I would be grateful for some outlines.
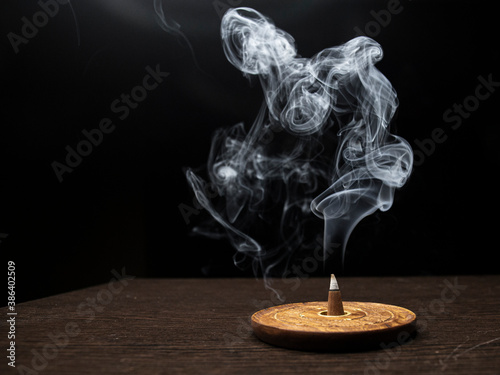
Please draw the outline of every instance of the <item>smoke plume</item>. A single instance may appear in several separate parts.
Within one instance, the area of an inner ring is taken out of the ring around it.
[[[199,203],[211,214],[212,223],[195,228],[195,232],[216,238],[226,237],[236,249],[235,263],[244,266],[249,260],[258,272],[265,276],[283,274],[293,256],[313,247],[323,221],[323,245],[325,249],[337,243],[343,257],[348,237],[358,222],[378,209],[384,211],[391,207],[395,189],[404,185],[412,169],[413,158],[412,149],[405,140],[389,132],[389,125],[398,105],[396,93],[387,78],[374,66],[383,56],[381,45],[367,37],[357,37],[340,46],[325,49],[311,58],[303,58],[298,55],[293,37],[275,26],[272,21],[250,8],[230,9],[222,18],[221,33],[223,49],[229,62],[249,77],[258,77],[264,93],[264,103],[253,124],[249,128],[240,123],[230,128],[218,130],[213,137],[207,164],[209,184],[190,169],[185,173]]]

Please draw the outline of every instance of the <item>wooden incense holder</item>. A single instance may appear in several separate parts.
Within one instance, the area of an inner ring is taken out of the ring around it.
[[[415,330],[416,322],[416,315],[411,311],[401,307],[385,304],[365,302],[342,302],[336,281],[332,274],[328,302],[312,302],[288,304],[271,307],[257,312],[251,317],[252,325],[255,335],[263,341],[276,346],[299,350],[330,351],[355,350],[378,347],[382,344],[405,342]]]

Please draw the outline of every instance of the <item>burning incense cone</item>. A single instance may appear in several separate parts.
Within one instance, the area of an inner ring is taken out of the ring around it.
[[[253,314],[251,321],[255,335],[263,341],[270,344],[291,349],[323,351],[334,351],[357,350],[367,348],[380,348],[382,343],[404,343],[416,329],[416,315],[411,311],[398,306],[369,302],[362,302],[342,301],[337,281],[332,274],[328,301],[296,303],[273,306],[259,311]]]
[[[338,283],[333,273],[331,276],[329,292],[328,296],[327,315],[330,316],[335,316],[344,315],[344,311],[343,306],[341,295],[339,288]]]

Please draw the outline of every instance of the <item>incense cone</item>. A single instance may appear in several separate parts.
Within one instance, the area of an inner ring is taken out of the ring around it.
[[[333,316],[344,315],[344,311],[343,306],[341,295],[337,281],[334,275],[332,273],[331,277],[330,286],[328,297],[327,313],[329,316]]]

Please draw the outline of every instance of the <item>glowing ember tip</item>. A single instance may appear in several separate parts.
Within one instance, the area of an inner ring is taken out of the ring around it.
[[[330,286],[329,290],[332,291],[339,290],[338,282],[337,281],[334,275],[335,274],[331,274]]]

